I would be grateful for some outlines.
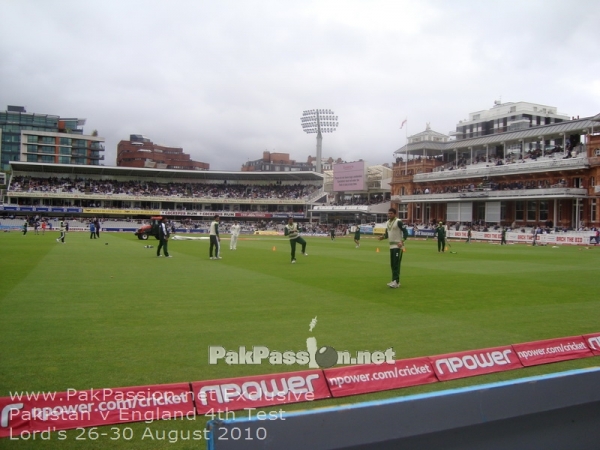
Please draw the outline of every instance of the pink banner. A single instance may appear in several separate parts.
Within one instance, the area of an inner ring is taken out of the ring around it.
[[[583,336],[583,339],[594,355],[600,355],[600,333],[594,333],[592,334],[588,334]]]
[[[215,380],[193,382],[192,386],[198,414],[204,414],[208,412],[216,413],[292,403],[309,401],[331,397],[325,378],[321,370],[309,370],[305,371]]]
[[[142,421],[148,421],[189,417],[195,416],[193,397],[187,382],[178,384],[121,388],[94,389],[82,391],[71,389],[65,392],[23,393],[14,393],[9,397],[0,398],[0,437],[17,437],[35,432],[51,432],[60,430]]]
[[[429,359],[439,380],[443,381],[497,372],[522,368],[520,361],[511,346],[504,346],[492,348],[454,353],[429,357]]]
[[[530,366],[593,356],[593,354],[586,344],[583,337],[578,336],[571,337],[552,339],[519,344],[514,344],[513,346],[519,358],[524,366]]]
[[[333,188],[334,192],[347,191],[361,191],[365,189],[365,179],[366,167],[364,161],[358,161],[356,162],[333,164]]]
[[[328,369],[324,370],[325,375],[333,397],[340,397],[400,388],[438,382],[427,357],[393,361],[392,365],[387,363],[358,365]]]

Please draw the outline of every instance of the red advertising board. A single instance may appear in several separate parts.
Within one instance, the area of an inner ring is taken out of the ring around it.
[[[441,381],[445,381],[455,379],[521,368],[522,366],[511,345],[499,347],[454,353],[429,357],[429,359],[437,377]]]
[[[400,388],[438,382],[427,357],[418,358],[394,361],[393,363],[369,364],[333,368],[324,370],[325,375],[333,397],[340,397]]]
[[[198,414],[214,413],[231,411],[309,401],[331,397],[325,378],[321,370],[306,370],[308,371],[293,372],[276,374],[192,382],[192,388]]]
[[[591,351],[594,355],[600,355],[600,333],[594,333],[592,334],[584,335],[583,338],[585,342]]]
[[[593,356],[592,352],[588,347],[582,336],[569,337],[538,341],[512,345],[518,356],[524,366],[530,366]]]
[[[0,398],[0,437],[19,437],[22,433],[43,432],[142,421],[148,421],[188,417],[193,417],[195,413],[192,394],[187,383],[136,387],[94,389],[81,391],[73,389],[63,392],[23,393],[14,393],[9,397]]]

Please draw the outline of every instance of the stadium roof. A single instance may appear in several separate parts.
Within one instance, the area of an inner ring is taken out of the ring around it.
[[[92,175],[97,176],[139,177],[154,178],[200,180],[216,182],[223,181],[274,181],[278,180],[287,181],[323,181],[323,176],[315,172],[305,171],[273,172],[262,172],[258,171],[242,172],[176,170],[120,167],[114,166],[103,166],[36,163],[15,161],[11,161],[10,164],[13,172],[43,173],[55,176],[67,175],[88,176]]]
[[[547,125],[540,126],[512,132],[507,132],[471,138],[441,142],[424,141],[408,144],[408,152],[412,154],[422,154],[423,150],[437,150],[439,155],[444,151],[469,148],[470,147],[482,147],[488,145],[500,145],[505,142],[513,142],[533,140],[537,140],[540,136],[545,140],[561,136],[564,134],[583,134],[586,132],[591,133],[594,128],[599,129],[598,119],[600,114],[593,117],[573,120]],[[395,151],[396,156],[402,156],[406,151],[406,145]]]
[[[541,136],[546,139],[572,133],[581,134],[585,130],[591,131],[594,126],[599,127],[590,119],[575,120],[568,121],[511,132],[502,133],[481,137],[451,141],[445,145],[447,149],[481,146],[493,144],[500,144],[507,141],[513,141],[536,139]]]

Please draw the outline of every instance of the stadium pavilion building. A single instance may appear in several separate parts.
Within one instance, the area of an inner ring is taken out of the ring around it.
[[[400,217],[410,223],[429,224],[437,221],[488,224],[523,227],[542,226],[578,229],[585,227],[600,227],[600,215],[598,209],[600,166],[600,114],[589,118],[565,120],[553,110],[525,104],[540,115],[551,117],[541,119],[531,114],[520,114],[519,109],[524,104],[498,103],[484,118],[481,112],[472,114],[469,121],[459,123],[454,140],[427,127],[425,131],[409,137],[406,145],[395,152],[396,158],[391,186],[392,204],[398,208]]]
[[[12,161],[8,187],[2,194],[1,211],[12,216],[71,217],[90,217],[133,219],[145,219],[159,214],[170,218],[180,217],[205,219],[218,213],[225,218],[247,221],[281,219],[291,216],[299,220],[310,219],[310,204],[323,200],[323,176],[314,172],[231,172],[171,170],[18,162]]]
[[[4,216],[78,217],[85,218],[98,217],[108,219],[143,220],[156,215],[204,220],[218,213],[226,220],[236,219],[247,222],[281,220],[291,216],[300,221],[346,224],[374,222],[384,220],[390,201],[391,169],[383,166],[369,166],[366,190],[347,193],[334,192],[331,173],[319,174],[313,171],[265,172],[256,171],[244,172],[199,171],[33,163],[12,161],[7,190],[2,191],[0,206]]]

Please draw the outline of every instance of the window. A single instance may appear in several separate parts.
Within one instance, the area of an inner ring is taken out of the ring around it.
[[[595,222],[597,221],[596,217],[597,213],[597,201],[596,199],[592,199],[590,203],[590,222]]]
[[[515,220],[522,221],[524,220],[524,202],[522,201],[517,201],[515,204]]]
[[[537,219],[537,203],[533,201],[529,201],[528,203],[527,201],[527,221],[536,221]]]
[[[398,217],[402,220],[407,220],[408,218],[408,204],[400,204],[398,207]]]
[[[483,202],[479,202],[477,203],[476,204],[476,220],[485,221],[486,217],[486,204]]]
[[[70,164],[70,156],[60,156],[59,159],[59,163],[62,164]]]
[[[547,201],[540,201],[539,204],[539,219],[540,221],[544,221],[548,220],[549,214],[549,202]]]

